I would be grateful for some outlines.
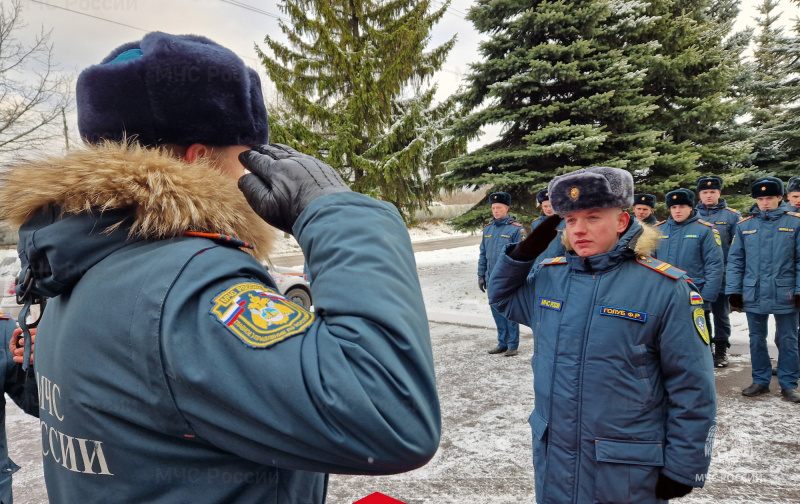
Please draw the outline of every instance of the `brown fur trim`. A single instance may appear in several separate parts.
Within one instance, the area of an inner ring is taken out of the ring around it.
[[[636,244],[634,251],[636,255],[651,255],[657,248],[661,239],[659,234],[654,227],[647,225],[642,225],[643,231]],[[568,240],[566,231],[561,233],[561,240],[567,251],[574,250]]]
[[[130,231],[131,238],[162,239],[179,236],[188,231],[229,235],[251,243],[255,248],[253,255],[260,260],[267,260],[276,231],[255,214],[238,188],[236,181],[224,175],[205,159],[191,164],[171,156],[164,149],[148,149],[133,143],[107,143],[72,151],[64,157],[50,157],[19,163],[0,175],[0,219],[18,228],[37,211],[50,206],[60,206],[65,213],[81,213],[93,208],[101,210],[131,208],[135,219]]]

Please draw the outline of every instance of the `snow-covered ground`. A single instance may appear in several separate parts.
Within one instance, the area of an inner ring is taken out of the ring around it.
[[[431,324],[431,333],[442,411],[442,439],[439,450],[431,462],[418,470],[398,475],[378,477],[332,475],[330,480],[328,504],[350,504],[374,492],[380,492],[406,503],[513,504],[534,502],[530,428],[526,422],[533,405],[531,362],[533,334],[525,327],[521,332],[520,356],[509,358],[485,353],[497,343],[486,295],[477,286],[478,245],[416,253],[422,291]],[[712,465],[705,488],[673,502],[706,503],[788,504],[800,502],[800,406],[781,400],[776,380],[769,395],[748,399],[739,392],[750,383],[747,325],[744,315],[733,313],[733,349],[730,367],[716,372],[718,399],[718,430]],[[13,477],[17,503],[35,504],[47,502],[42,482],[38,423],[9,402],[7,424],[10,456],[24,467]],[[439,239],[456,234],[440,223],[427,231],[412,231],[412,240]],[[439,322],[443,320],[465,322],[468,326]]]

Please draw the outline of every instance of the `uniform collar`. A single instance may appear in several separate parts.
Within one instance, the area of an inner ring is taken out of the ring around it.
[[[772,210],[762,211],[758,207],[756,203],[751,209],[751,213],[757,218],[766,221],[773,221],[778,219],[787,212],[791,211],[791,207],[785,202],[781,202],[777,208]]]

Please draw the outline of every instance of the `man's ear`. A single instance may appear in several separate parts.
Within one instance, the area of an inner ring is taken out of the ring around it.
[[[617,233],[620,234],[624,232],[627,228],[630,221],[630,214],[622,210],[620,214],[619,213],[618,228]]]
[[[187,163],[192,163],[199,159],[209,157],[211,153],[211,149],[205,145],[198,143],[196,143],[189,146],[186,150],[185,159]]]

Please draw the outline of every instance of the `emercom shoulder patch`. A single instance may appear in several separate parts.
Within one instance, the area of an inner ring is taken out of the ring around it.
[[[305,331],[315,320],[314,314],[275,291],[259,283],[239,283],[225,290],[213,299],[210,314],[227,329],[241,340],[244,344],[253,348],[266,348]]]
[[[707,346],[710,342],[710,338],[707,327],[705,317],[705,313],[703,308],[696,308],[693,313],[693,318],[694,324],[701,338]]]

